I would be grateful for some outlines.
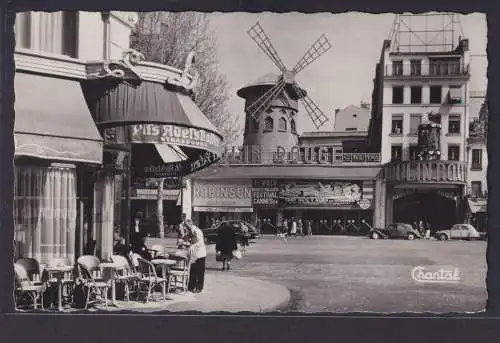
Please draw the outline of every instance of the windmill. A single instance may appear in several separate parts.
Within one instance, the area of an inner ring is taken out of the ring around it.
[[[254,101],[247,105],[245,109],[246,114],[255,119],[261,113],[266,111],[276,99],[281,98],[283,101],[288,102],[287,98],[282,96],[284,91],[294,92],[296,98],[301,100],[306,111],[315,127],[318,129],[329,120],[328,118],[302,88],[298,86],[295,80],[295,76],[313,62],[330,49],[332,46],[324,34],[323,34],[316,40],[292,69],[288,69],[276,51],[268,37],[258,21],[247,32],[257,45],[274,63],[281,73],[274,84],[265,92]]]

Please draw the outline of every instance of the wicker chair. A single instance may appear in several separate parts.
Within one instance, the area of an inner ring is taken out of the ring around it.
[[[162,285],[163,300],[166,301],[166,296],[167,280],[157,275],[155,267],[152,263],[144,259],[139,257],[137,260],[139,265],[138,268],[142,275],[139,281],[139,292],[143,285],[147,286],[147,290],[146,303],[148,303],[150,298],[152,294],[152,290],[158,285]]]
[[[94,256],[90,255],[85,255],[78,258],[78,269],[80,277],[83,279],[84,283],[88,288],[85,309],[87,309],[91,294],[99,295],[105,303],[106,311],[108,308],[108,291],[110,287],[110,283],[109,280],[104,280],[100,275],[101,270],[99,266],[100,262],[98,258]]]
[[[187,293],[189,280],[190,270],[191,256],[189,252],[186,257],[181,258],[177,257],[178,263],[176,267],[169,270],[168,275],[168,281],[167,292],[171,292],[170,291],[172,283],[175,289],[179,283],[184,293]]]
[[[16,295],[15,300],[17,310],[18,296],[28,295],[31,299],[33,303],[34,309],[38,309],[37,302],[39,297],[41,301],[41,307],[43,310],[43,294],[46,288],[44,284],[40,282],[33,281],[29,278],[28,273],[25,268],[22,264],[15,263],[14,266],[16,281],[15,291]]]
[[[117,275],[116,274],[117,281],[123,283],[125,289],[125,293],[127,301],[131,300],[130,299],[130,293],[136,292],[135,288],[137,282],[140,278],[141,274],[135,273],[133,268],[126,257],[119,255],[112,255],[111,258],[112,262],[119,266],[116,271]]]

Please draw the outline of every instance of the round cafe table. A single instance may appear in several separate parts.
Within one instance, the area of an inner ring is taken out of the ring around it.
[[[58,265],[56,266],[46,266],[43,270],[47,271],[49,280],[54,279],[58,280],[57,281],[58,287],[58,311],[63,311],[62,300],[62,292],[63,280],[66,279],[66,275],[73,270],[73,266],[65,265]]]
[[[163,278],[167,278],[168,274],[167,276],[168,267],[169,267],[176,264],[177,263],[175,260],[169,259],[154,259],[150,261],[152,262],[151,263],[155,265],[160,265],[162,269],[162,276]]]

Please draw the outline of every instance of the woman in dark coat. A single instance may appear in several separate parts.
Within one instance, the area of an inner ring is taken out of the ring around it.
[[[237,249],[237,244],[236,235],[230,223],[225,223],[218,232],[216,244],[216,252],[221,255],[223,265],[222,267],[222,271],[226,270],[226,264],[227,266],[227,270],[230,270],[230,262],[232,258],[232,252]]]

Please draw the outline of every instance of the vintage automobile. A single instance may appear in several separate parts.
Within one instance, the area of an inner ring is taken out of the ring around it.
[[[455,224],[449,229],[436,231],[434,234],[435,238],[442,241],[455,239],[460,240],[477,240],[482,238],[478,231],[470,224]]]
[[[421,238],[420,233],[416,230],[409,224],[403,223],[391,223],[384,229],[373,228],[368,234],[370,238],[375,239],[384,239],[389,238],[398,239],[396,238],[403,239],[413,240],[416,238]]]
[[[228,220],[230,221],[225,221],[218,223],[215,227],[211,227],[203,229],[203,235],[204,233],[206,243],[210,244],[211,243],[215,243],[217,239],[217,233],[219,229],[222,225],[226,223],[230,223],[233,229],[237,235],[237,239],[240,240],[242,235],[241,228],[242,230],[241,223],[244,223],[248,227],[249,239],[254,239],[257,237],[258,233],[257,229],[251,224],[245,221],[237,220]]]

